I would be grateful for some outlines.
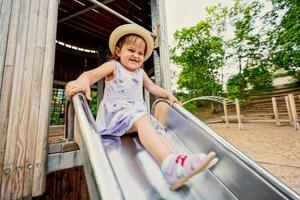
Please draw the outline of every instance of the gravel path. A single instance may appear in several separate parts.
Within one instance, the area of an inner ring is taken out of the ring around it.
[[[241,151],[254,160],[280,180],[300,194],[300,132],[295,131],[292,126],[283,126],[279,127],[272,123],[245,123],[242,130],[238,130],[238,124],[231,123],[227,129],[225,123],[217,123],[215,124],[209,124],[209,126]]]

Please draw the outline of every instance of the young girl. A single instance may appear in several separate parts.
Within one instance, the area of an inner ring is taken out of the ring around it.
[[[191,177],[205,168],[211,167],[217,162],[217,158],[214,158],[215,154],[208,155],[202,154],[197,154],[185,155],[175,154],[171,147],[163,137],[164,130],[155,118],[147,114],[145,103],[143,100],[143,86],[150,92],[157,96],[167,98],[171,105],[179,101],[170,92],[154,84],[149,78],[142,68],[144,62],[149,58],[152,53],[154,45],[153,39],[148,31],[138,25],[132,24],[128,24],[117,27],[112,33],[109,40],[109,47],[114,59],[103,64],[97,68],[83,73],[76,80],[69,82],[66,86],[66,93],[69,100],[76,92],[84,92],[87,98],[91,101],[90,86],[105,77],[105,87],[104,96],[99,108],[96,122],[99,128],[99,135],[106,135],[121,136],[127,133],[137,131],[140,141],[160,165],[165,178],[172,186],[175,189],[181,186]]]

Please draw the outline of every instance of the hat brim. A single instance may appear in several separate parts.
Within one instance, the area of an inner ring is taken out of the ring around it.
[[[149,58],[152,53],[154,46],[154,42],[149,31],[140,26],[136,24],[126,24],[118,27],[111,33],[109,40],[109,48],[113,56],[114,55],[115,55],[116,46],[119,39],[126,35],[131,34],[139,35],[140,36],[145,40],[147,47],[147,49],[144,58],[145,61]]]

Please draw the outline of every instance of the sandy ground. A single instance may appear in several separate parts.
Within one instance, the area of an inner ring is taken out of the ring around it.
[[[242,131],[238,129],[238,125],[234,123],[229,124],[227,129],[225,123],[217,123],[215,124],[209,124],[210,127],[226,139],[240,150],[258,163],[264,168],[295,191],[300,194],[300,133],[295,130],[290,126],[283,126],[279,127],[272,123],[244,123]]]

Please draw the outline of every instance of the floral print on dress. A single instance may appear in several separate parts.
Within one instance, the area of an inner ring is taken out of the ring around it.
[[[134,122],[147,113],[146,105],[143,99],[143,82],[144,70],[140,69],[134,72],[130,72],[125,68],[118,62],[116,62],[116,74],[113,80],[106,81],[106,84],[103,99],[100,104],[97,116],[96,122],[101,136],[107,135],[116,136],[121,136],[124,134],[133,126]],[[160,123],[152,116],[150,114],[151,121],[154,127],[160,134],[164,134],[164,129]]]

